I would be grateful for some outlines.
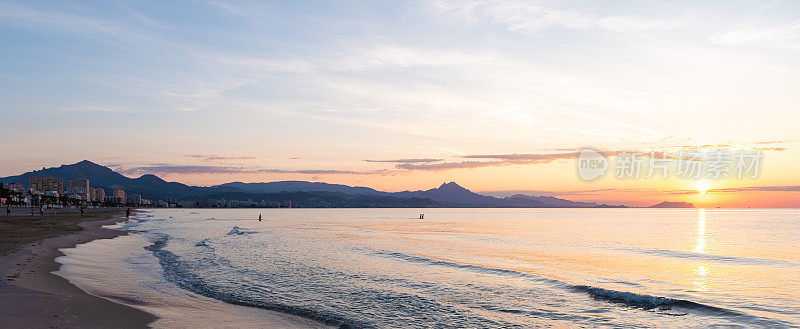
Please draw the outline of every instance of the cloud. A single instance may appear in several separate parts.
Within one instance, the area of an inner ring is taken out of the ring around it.
[[[605,188],[603,189],[582,190],[564,191],[554,191],[532,190],[511,190],[489,191],[476,192],[477,193],[501,198],[520,194],[530,196],[545,196],[549,197],[566,196],[598,195],[602,195],[602,192],[609,192],[619,190],[615,188]]]
[[[205,158],[206,161],[219,161],[238,160],[249,160],[256,159],[256,157],[254,156],[210,156]]]
[[[268,173],[291,174],[308,174],[312,175],[329,174],[335,174],[358,175],[381,175],[390,174],[391,172],[387,170],[361,171],[343,170],[321,169],[290,170],[278,169],[262,169],[257,172]]]
[[[234,156],[212,155],[205,155],[195,154],[185,155],[188,157],[195,158],[199,158],[206,161],[225,161],[246,160],[253,160],[257,158],[254,156]]]
[[[561,159],[567,159],[576,158],[579,152],[567,152],[565,153],[535,154],[520,154],[516,153],[512,154],[477,155],[466,155],[461,158],[495,159],[498,159],[508,161],[519,161],[532,162],[551,161]]]
[[[753,143],[754,144],[758,145],[769,144],[781,144],[786,143],[782,140],[774,140],[772,141],[761,141]]]
[[[366,162],[379,163],[425,163],[438,162],[443,161],[443,159],[421,158],[418,158],[414,159],[405,159],[383,160],[362,160]]]
[[[553,6],[535,2],[482,1],[435,1],[430,4],[434,10],[452,17],[457,21],[470,23],[487,22],[505,26],[508,31],[527,33],[534,33],[548,28],[555,27],[570,29],[588,29],[593,28],[616,32],[628,32],[658,30],[667,30],[690,26],[694,20],[690,17],[658,17],[635,15],[612,15],[606,16],[598,15],[587,10],[564,9]]]
[[[473,160],[454,162],[412,162],[400,163],[396,165],[396,169],[413,170],[438,171],[456,169],[466,169],[488,167],[494,167],[514,165],[524,165],[545,164],[560,160],[567,160],[576,159],[579,154],[579,149],[571,152],[551,153],[532,153],[520,154],[521,153],[505,154],[464,155],[460,158],[471,159],[484,159],[488,161],[479,161]],[[678,154],[674,153],[666,153],[659,151],[648,152],[640,151],[612,150],[604,150],[598,152],[606,157],[613,157],[622,154],[634,154],[638,156],[647,157],[654,156],[658,158],[678,159]],[[766,147],[755,149],[763,151],[782,151],[786,148],[778,147]],[[701,161],[706,159],[701,157],[691,159]],[[706,145],[709,146],[717,147],[720,145]],[[699,146],[692,146],[693,149]]]
[[[709,39],[714,44],[726,46],[756,46],[782,48],[800,48],[800,20],[795,20],[785,24],[776,26],[752,26],[718,31],[711,35]]]
[[[72,107],[64,108],[63,111],[68,112],[122,112],[126,110],[121,107],[105,106],[81,106],[79,107]]]
[[[462,162],[449,162],[425,164],[418,164],[408,163],[398,164],[395,168],[407,170],[423,170],[434,171],[456,169],[475,168],[506,165],[506,163],[499,161],[484,162],[480,161],[464,161]]]
[[[789,192],[793,192],[800,191],[800,186],[792,185],[787,186],[759,186],[745,187],[729,188],[711,189],[707,191],[710,193],[727,193],[744,192],[767,191]]]
[[[32,8],[4,2],[2,11],[0,11],[0,17],[5,18],[7,21],[30,25],[39,28],[44,26],[57,28],[61,31],[69,31],[93,34],[107,34],[119,36],[121,28],[113,22],[105,20],[49,10],[40,10]]]
[[[349,170],[325,169],[296,169],[250,168],[244,167],[222,166],[194,165],[178,165],[160,164],[155,165],[126,168],[120,168],[116,171],[123,174],[130,175],[157,174],[255,174],[262,173],[285,174],[297,174],[318,175],[333,174],[356,175],[387,175],[393,173],[388,170],[359,171]]]
[[[118,169],[117,171],[123,174],[130,175],[155,174],[204,174],[235,173],[251,173],[256,171],[238,167],[205,166],[199,165],[152,165],[150,166],[144,166]]]
[[[372,46],[357,55],[348,54],[346,57],[335,58],[335,65],[327,65],[334,70],[361,70],[385,66],[396,67],[435,66],[461,65],[487,61],[493,59],[492,53],[475,53],[442,49],[418,48],[393,44],[385,44]]]
[[[464,169],[516,165],[525,165],[550,163],[559,160],[577,159],[579,152],[552,153],[548,153],[534,154],[535,153],[521,154],[517,153],[509,154],[464,155],[460,157],[467,159],[485,159],[494,161],[476,161],[472,160],[468,161],[433,163],[401,163],[395,166],[399,169],[410,170],[420,170],[435,171],[457,169]],[[601,154],[607,157],[616,155],[624,151],[600,151]]]
[[[767,151],[784,151],[788,149],[784,147],[762,147],[760,148],[756,148],[756,150]]]

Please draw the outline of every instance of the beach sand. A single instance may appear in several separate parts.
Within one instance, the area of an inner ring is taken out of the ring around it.
[[[93,296],[76,287],[63,278],[50,273],[59,269],[60,265],[54,259],[62,255],[58,248],[68,248],[97,239],[107,239],[126,234],[125,232],[103,229],[101,225],[114,224],[124,212],[119,209],[90,210],[84,218],[77,211],[41,216],[20,215],[4,216],[0,221],[0,249],[4,254],[0,260],[0,317],[4,322],[0,326],[20,328],[144,328],[157,319],[154,315],[98,297]]]
[[[76,278],[74,272],[64,273],[62,265],[55,259],[65,255],[59,249],[73,248],[90,242],[104,244],[117,237],[132,238],[127,232],[101,228],[123,220],[124,209],[89,209],[84,217],[76,210],[59,210],[58,214],[53,213],[31,216],[22,209],[17,209],[13,215],[0,217],[0,310],[0,327],[19,328],[270,328],[330,328],[320,323],[309,319],[273,311],[230,304],[191,293],[176,286],[164,289],[174,291],[168,294],[140,287],[137,280],[150,280],[154,278],[131,278],[123,275],[110,279],[127,264],[110,260],[96,263]],[[73,285],[87,280],[94,281],[96,285]],[[116,298],[124,292],[133,293],[127,299]],[[99,271],[105,274],[98,277],[88,275]],[[107,292],[98,294],[97,283]],[[123,247],[139,249],[139,245],[127,245]],[[61,276],[69,275],[71,282]],[[151,265],[158,265],[154,257]]]

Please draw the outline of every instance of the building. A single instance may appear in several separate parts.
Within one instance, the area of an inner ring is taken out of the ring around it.
[[[22,183],[11,183],[9,184],[8,185],[8,189],[13,192],[24,192],[24,187]]]
[[[105,192],[103,188],[91,188],[90,186],[90,200],[94,202],[97,201],[101,201],[101,202],[105,200]]]
[[[114,203],[121,204],[125,204],[127,201],[126,195],[124,190],[120,189],[113,189],[112,194],[110,201]]]
[[[66,187],[65,185],[67,195],[82,200],[90,200],[89,192],[90,194],[89,179],[78,179],[70,178],[66,180]]]
[[[30,177],[29,181],[31,190],[35,193],[59,196],[63,195],[63,181],[61,178],[51,177]]]
[[[137,206],[141,204],[142,204],[142,200],[141,195],[135,194],[131,194],[127,196],[127,203],[131,205]]]

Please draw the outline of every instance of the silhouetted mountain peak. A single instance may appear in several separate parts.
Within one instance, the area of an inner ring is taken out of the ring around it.
[[[145,174],[136,179],[137,181],[151,183],[160,183],[167,182],[155,175],[151,174]]]
[[[688,202],[682,202],[678,201],[678,202],[665,201],[651,206],[649,207],[652,208],[695,208],[693,204]]]
[[[437,190],[449,192],[464,191],[470,191],[465,188],[461,186],[454,182],[450,182],[448,183],[443,183]]]

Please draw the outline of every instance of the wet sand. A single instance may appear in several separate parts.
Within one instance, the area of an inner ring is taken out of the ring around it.
[[[42,216],[19,215],[3,216],[0,220],[0,274],[0,317],[4,322],[1,326],[20,328],[145,328],[158,318],[152,314],[91,295],[76,287],[63,278],[51,273],[58,270],[60,266],[54,259],[63,255],[58,249],[69,248],[97,239],[107,239],[127,234],[124,232],[100,228],[118,221],[125,212],[120,209],[87,210],[87,215],[82,218],[76,210]]]
[[[166,294],[150,289],[145,289],[134,283],[154,278],[113,277],[125,264],[107,260],[87,265],[93,268],[80,272],[76,278],[74,272],[64,273],[62,265],[55,259],[65,255],[60,249],[74,253],[75,247],[89,243],[112,244],[105,247],[120,248],[109,240],[119,237],[134,238],[123,231],[101,228],[122,221],[125,213],[123,209],[88,209],[85,217],[77,210],[51,210],[43,216],[31,216],[28,209],[15,209],[11,216],[0,216],[0,320],[0,327],[19,328],[255,328],[325,328],[329,327],[312,320],[278,312],[230,304],[185,291],[169,283],[165,290],[176,289],[172,294]],[[108,292],[100,293],[89,285],[76,283],[87,280],[100,284]],[[130,290],[134,292],[129,298],[117,298]],[[86,274],[94,271],[105,273],[96,277]],[[122,248],[141,249],[140,245],[127,245]],[[120,250],[109,250],[108,255],[119,254]]]

